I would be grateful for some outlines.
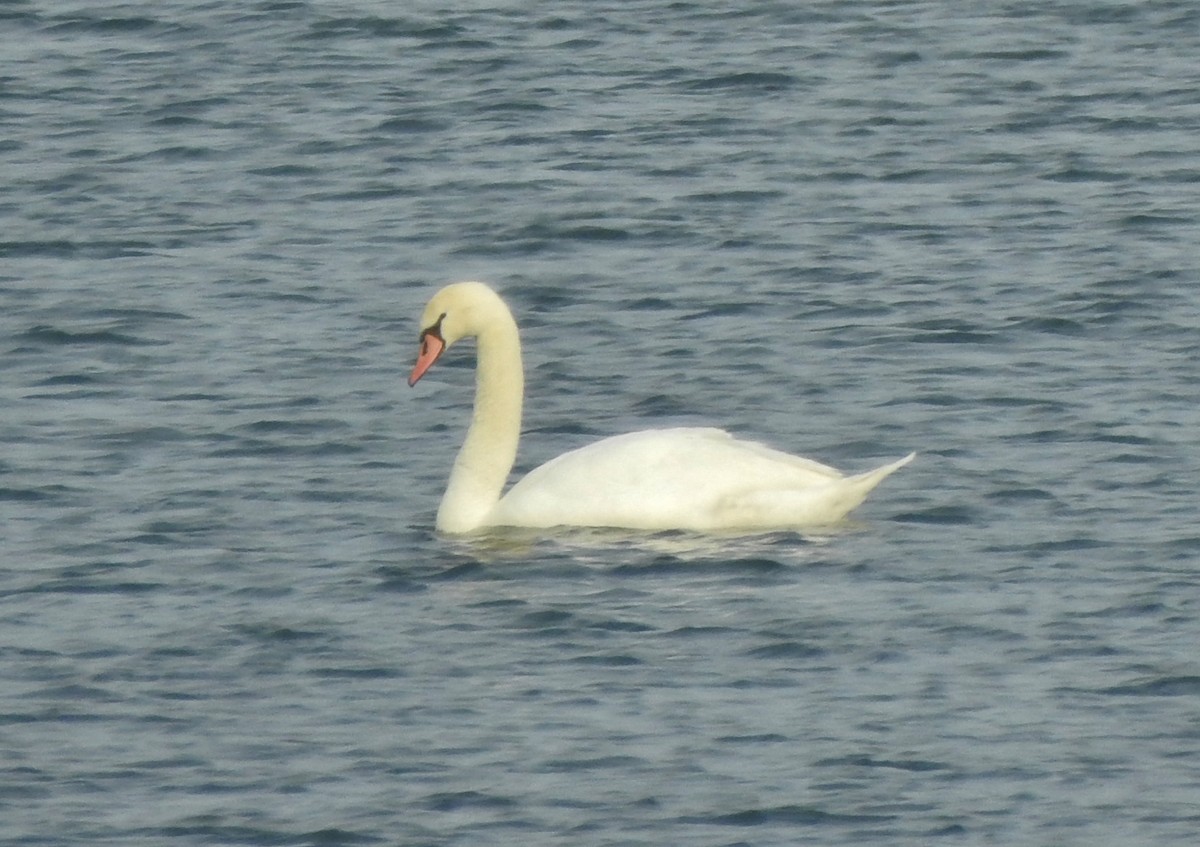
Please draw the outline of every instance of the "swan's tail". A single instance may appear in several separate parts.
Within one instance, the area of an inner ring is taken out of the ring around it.
[[[728,499],[723,504],[725,525],[740,525],[744,515],[744,526],[818,526],[836,523],[864,501],[870,492],[885,478],[914,459],[914,453],[894,462],[860,474],[832,479],[822,484],[797,488],[783,488],[761,489]]]
[[[911,462],[918,455],[914,452],[898,460],[875,469],[845,478],[844,482],[871,481],[866,490],[867,492],[885,478],[895,471]]]
[[[833,511],[840,512],[834,520],[839,520],[863,502],[871,491],[881,482],[895,471],[911,462],[917,453],[911,453],[901,459],[872,470],[847,477],[831,485],[840,489]]]

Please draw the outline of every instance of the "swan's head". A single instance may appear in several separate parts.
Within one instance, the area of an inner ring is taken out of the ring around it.
[[[498,315],[509,316],[508,310],[498,295],[486,284],[479,282],[462,282],[449,285],[442,289],[427,303],[421,318],[418,357],[407,382],[412,387],[452,344],[463,338],[477,335],[485,328],[496,321]]]

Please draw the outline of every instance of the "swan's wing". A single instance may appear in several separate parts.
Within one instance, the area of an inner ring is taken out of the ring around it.
[[[547,526],[560,524],[620,526],[642,528],[708,528],[731,525],[771,524],[780,521],[771,503],[786,510],[785,501],[801,495],[807,503],[821,490],[832,497],[844,475],[831,467],[758,444],[738,440],[721,430],[703,428],[680,428],[638,432],[609,438],[562,455],[527,474],[498,504],[490,522],[497,524]]]
[[[732,455],[729,451],[736,450],[738,460],[760,459],[789,468],[797,474],[811,474],[815,484],[822,479],[838,479],[844,476],[841,471],[808,458],[784,452],[760,443],[738,439],[725,431],[713,428],[691,428],[674,430],[674,432],[693,433],[698,438],[711,440],[710,447]]]
[[[518,485],[564,483],[573,480],[593,485],[599,480],[643,486],[647,484],[673,478],[684,484],[701,483],[707,486],[740,483],[752,476],[765,486],[772,483],[815,484],[844,476],[840,471],[812,460],[786,453],[758,443],[736,439],[727,432],[714,428],[668,428],[634,432],[607,438],[560,455],[530,472]]]

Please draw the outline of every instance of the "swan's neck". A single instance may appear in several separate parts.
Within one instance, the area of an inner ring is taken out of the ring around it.
[[[523,372],[519,338],[516,325],[508,311],[479,333],[477,341],[477,382],[473,415],[464,443],[455,461],[437,516],[437,529],[448,532],[466,532],[487,524],[489,514],[497,503],[516,457],[520,433],[523,393]]]

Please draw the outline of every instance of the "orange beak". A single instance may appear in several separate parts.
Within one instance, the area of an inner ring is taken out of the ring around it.
[[[427,330],[421,334],[419,355],[408,379],[408,383],[410,387],[414,386],[437,360],[444,351],[446,346],[444,340],[435,331]]]

